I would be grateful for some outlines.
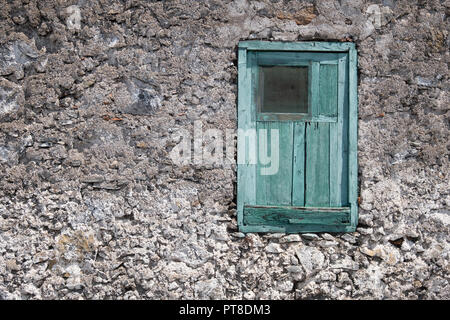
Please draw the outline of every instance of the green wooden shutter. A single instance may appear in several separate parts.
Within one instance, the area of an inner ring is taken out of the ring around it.
[[[320,42],[284,43],[261,41],[245,41],[239,43],[238,70],[238,169],[237,175],[238,223],[241,232],[339,232],[354,231],[357,223],[357,164],[356,145],[357,131],[356,62],[356,51],[353,43],[330,43]],[[268,155],[272,155],[277,149],[279,164],[277,173],[267,175],[269,165],[262,161]],[[293,92],[294,99],[302,99],[286,108],[268,107],[264,103],[276,103],[275,96],[280,102]],[[277,89],[277,80],[280,90],[286,90],[285,97],[269,90],[272,84]],[[304,79],[296,81],[304,76],[307,67],[307,85]],[[292,86],[285,86],[284,81],[291,81]],[[300,97],[297,86],[303,86]],[[270,81],[265,77],[275,77],[276,81]],[[278,138],[279,146],[271,142]],[[309,105],[304,109],[305,101]]]

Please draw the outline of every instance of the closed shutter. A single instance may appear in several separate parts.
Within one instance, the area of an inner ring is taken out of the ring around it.
[[[318,232],[322,231],[341,232],[354,230],[357,219],[356,184],[356,56],[353,44],[343,43],[279,43],[259,41],[241,42],[239,48],[238,146],[238,225],[242,232]],[[277,171],[273,170],[273,163],[277,159]],[[267,163],[267,159],[271,159],[272,163]]]

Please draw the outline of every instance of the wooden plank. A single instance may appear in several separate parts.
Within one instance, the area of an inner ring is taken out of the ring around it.
[[[255,204],[256,198],[256,175],[255,177],[256,164],[252,163],[249,154],[249,147],[245,142],[245,135],[238,135],[238,146],[237,183],[237,217],[239,227],[243,225],[243,208],[244,204]],[[256,122],[252,120],[253,107],[252,103],[251,88],[252,83],[251,72],[252,60],[248,64],[247,57],[247,50],[244,48],[240,48],[238,54],[238,129],[249,130],[256,130]]]
[[[266,61],[261,62],[257,65],[262,66],[271,66],[275,65],[280,66],[295,66],[299,67],[303,66],[307,66],[309,65],[311,60],[300,60],[296,61],[291,61],[293,62],[288,61],[284,62],[285,61],[279,61],[281,62],[277,63]],[[314,61],[318,62],[322,65],[336,65],[339,63],[335,60],[327,60],[315,59]]]
[[[277,42],[254,40],[248,40],[239,42],[239,48],[245,48],[248,50],[275,51],[323,51],[342,52],[347,51],[354,48],[354,43],[346,42],[316,42],[312,41],[302,42]]]
[[[284,233],[287,231],[286,230],[285,226],[278,227],[274,226],[250,225],[252,226],[244,225],[239,228],[240,232],[247,233],[266,233],[270,232],[277,233]]]
[[[343,179],[343,175],[346,171],[344,167],[347,167],[347,163],[343,160],[347,158],[345,154],[347,151],[343,147],[347,140],[347,138],[344,134],[344,125],[347,125],[344,115],[344,106],[346,94],[347,65],[346,63],[347,55],[343,54],[339,61],[337,77],[337,98],[336,96],[338,115],[338,122],[330,125],[330,204],[332,206],[341,206],[347,204],[348,191],[346,187],[345,179]]]
[[[304,206],[305,184],[305,123],[299,122],[295,122],[293,132],[293,162],[292,185],[292,206]]]
[[[337,114],[337,91],[338,87],[337,83],[338,71],[337,65],[320,65],[319,86],[319,115],[335,117]]]
[[[257,65],[257,53],[255,52],[248,52],[251,76],[251,119],[252,123],[256,129],[256,115],[257,113],[260,96],[258,95],[259,89],[258,90],[259,82],[259,72],[260,70]]]
[[[250,206],[244,206],[244,225],[261,225],[282,226],[292,224],[337,225],[348,224],[350,220],[350,208],[333,208],[339,210],[330,210],[330,208],[314,208],[314,210],[304,207],[300,208],[290,207],[268,207],[258,206],[254,207]]]
[[[309,95],[309,100],[308,98],[309,104],[308,108],[309,110],[309,114],[314,118],[318,116],[319,112],[319,89],[320,79],[319,75],[320,69],[320,63],[312,61],[309,71],[309,89],[308,87]]]
[[[341,188],[342,192],[341,203],[348,205],[350,204],[348,190],[349,192],[349,138],[349,57],[347,53],[345,64],[345,83],[344,88],[343,117],[342,134],[343,138],[342,145],[343,152],[342,165],[342,175]]]
[[[357,97],[357,54],[356,49],[352,48],[349,52],[349,130],[348,128],[349,136],[349,149],[348,153],[349,173],[349,200],[352,209],[351,216],[351,225],[356,229],[358,218],[357,196],[358,184],[358,172],[357,149],[358,112],[357,107],[358,102]]]
[[[314,61],[319,62],[322,64],[337,64],[338,53],[311,52],[292,52],[268,51],[264,52],[258,51],[257,54],[257,61],[258,65],[277,65],[300,66],[309,66],[310,61]]]
[[[306,123],[306,159],[305,192],[305,206],[329,206],[329,127],[329,123]]]
[[[267,205],[245,205],[246,210],[247,209],[281,209],[292,210],[300,212],[309,212],[313,213],[328,212],[345,212],[349,213],[351,209],[349,206],[341,207],[324,207],[302,206],[289,206]]]
[[[256,204],[275,204],[277,205],[291,204],[292,172],[292,159],[293,137],[293,122],[257,122],[258,134],[258,165],[256,175]],[[278,171],[274,174],[266,175],[262,169],[271,166],[260,162],[270,154],[272,157],[273,152],[278,152]],[[272,130],[278,131],[278,145],[275,143],[271,143],[273,134]]]
[[[298,224],[289,224],[284,226],[273,226],[263,225],[255,226],[251,225],[251,226],[244,225],[240,227],[240,231],[244,233],[269,233],[267,232],[276,233],[309,233],[330,232],[334,233],[343,232],[354,232],[354,227],[345,224],[339,225],[332,225]]]
[[[309,114],[293,113],[258,113],[257,117],[257,121],[291,121],[314,122],[337,122],[337,116],[325,116],[319,115],[313,116]]]

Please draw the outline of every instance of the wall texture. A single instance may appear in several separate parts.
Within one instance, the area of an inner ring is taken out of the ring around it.
[[[450,1],[428,0],[223,1],[55,0],[0,1],[0,223],[0,299],[177,299],[182,298],[357,299],[370,298],[435,299],[450,298],[449,191],[449,23]],[[360,223],[355,234],[242,234],[237,231],[235,205],[235,164],[221,166],[200,164],[175,165],[169,153],[179,142],[174,134],[181,129],[193,130],[194,121],[201,121],[203,129],[236,129],[237,67],[237,44],[240,39],[355,41],[359,55],[359,145]]]

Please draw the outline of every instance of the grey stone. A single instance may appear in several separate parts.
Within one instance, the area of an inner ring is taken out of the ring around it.
[[[210,299],[221,299],[223,296],[223,290],[219,284],[217,279],[208,279],[210,280],[201,281],[197,282],[194,287],[195,297],[201,299],[209,298]]]
[[[265,249],[266,252],[273,253],[278,253],[276,254],[283,252],[283,250],[279,244],[275,243],[270,243]]]
[[[0,119],[4,118],[11,115],[14,117],[16,113],[20,110],[24,103],[24,94],[21,86],[2,78],[0,78]]]
[[[335,241],[335,237],[334,237],[331,235],[327,233],[324,233],[321,235],[323,239],[331,241]]]
[[[417,78],[416,76],[416,82],[419,86],[430,87],[434,85],[434,81],[431,79],[429,79],[418,76]]]
[[[91,175],[93,176],[89,176],[81,178],[80,181],[86,183],[97,183],[102,182],[106,179],[102,176],[98,175]]]
[[[341,239],[346,241],[352,244],[356,243],[356,237],[350,234],[346,233],[347,234],[344,234],[340,237]]]
[[[304,269],[307,274],[312,274],[321,270],[325,263],[325,257],[323,253],[319,249],[312,247],[303,245],[298,249],[296,251],[296,255]]]
[[[245,234],[241,232],[235,232],[231,234],[233,237],[240,238],[245,238]]]
[[[304,239],[311,240],[315,240],[320,239],[318,235],[309,233],[303,233],[305,234],[301,234],[301,235]]]
[[[301,242],[301,239],[300,235],[296,234],[291,234],[293,235],[288,235],[282,238],[280,238],[279,242],[282,243],[299,242]]]
[[[19,271],[21,266],[17,265],[17,263],[15,259],[9,259],[11,260],[7,260],[5,264],[7,269],[11,271]]]
[[[16,156],[15,153],[11,151],[7,148],[3,146],[0,146],[0,163],[13,163]]]
[[[303,268],[300,266],[290,266],[286,267],[286,270],[291,273],[301,273],[303,272]]]

